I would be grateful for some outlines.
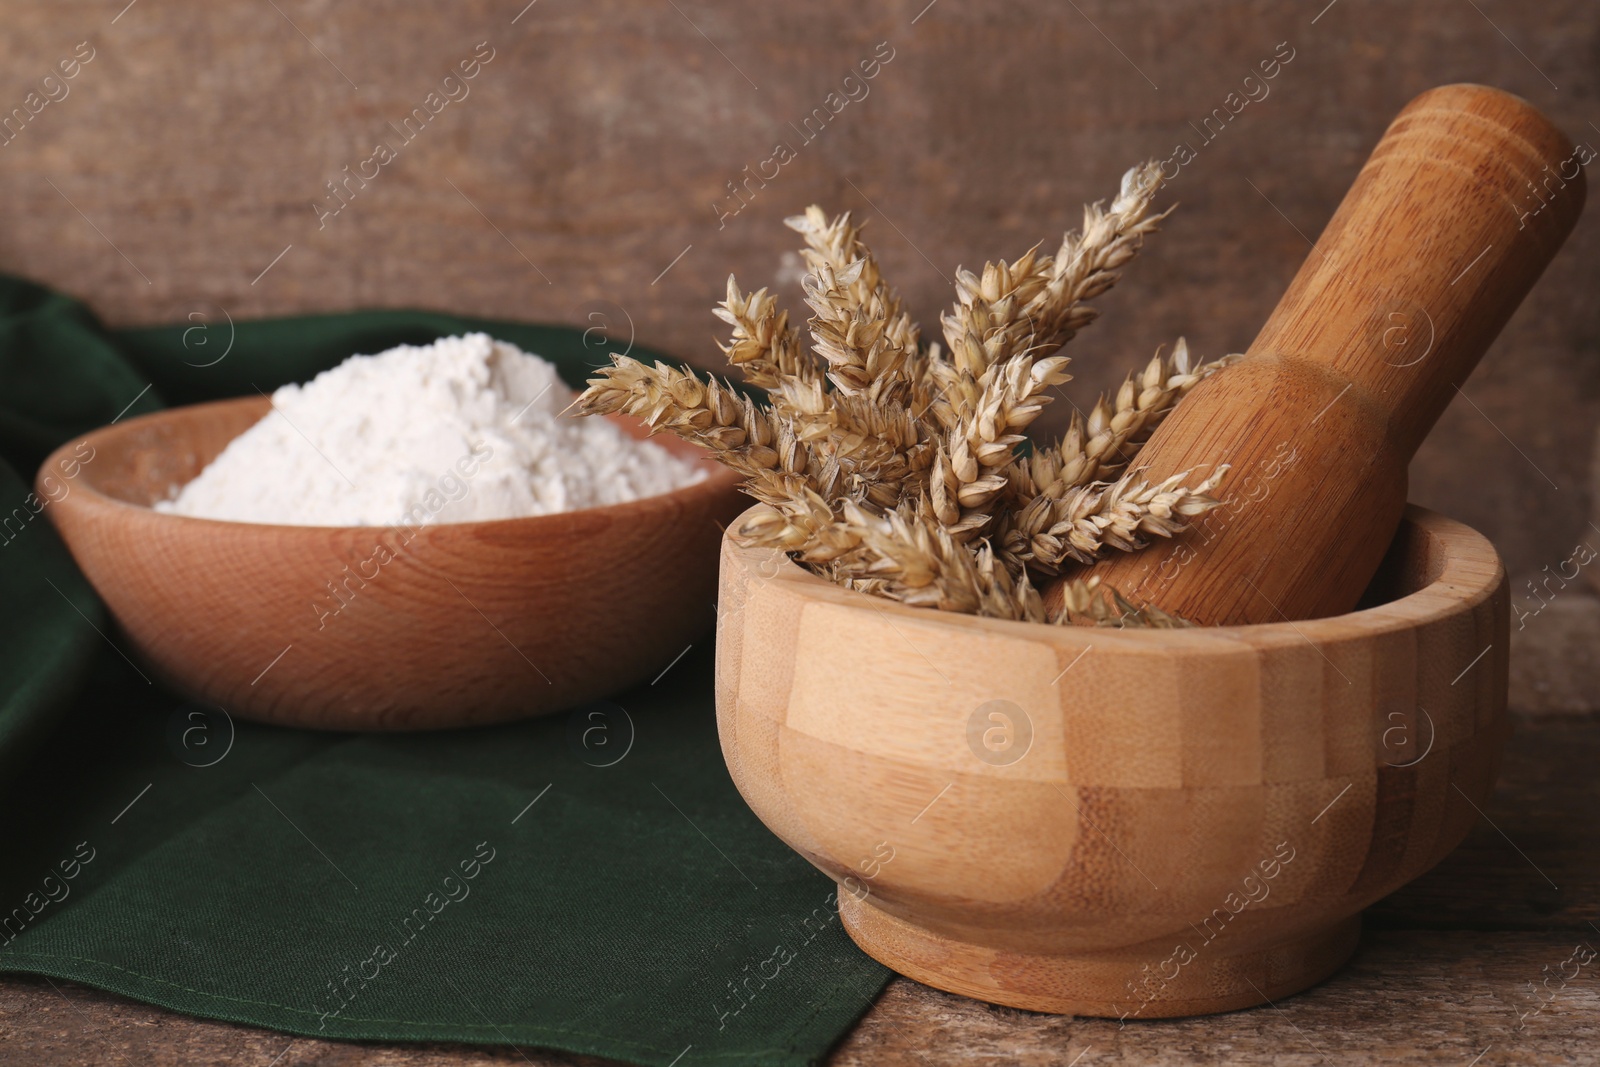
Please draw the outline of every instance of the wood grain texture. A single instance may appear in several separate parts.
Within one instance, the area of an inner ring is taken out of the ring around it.
[[[71,493],[52,505],[49,516],[140,657],[175,688],[246,718],[320,729],[424,729],[500,721],[563,709],[646,681],[704,627],[715,586],[716,546],[721,527],[747,503],[732,472],[706,461],[708,478],[670,493],[616,505],[521,519],[383,527],[306,527],[217,521],[155,512],[148,506],[194,477],[230,440],[271,411],[270,399],[256,397],[179,408],[122,422],[65,445],[41,470],[91,449]],[[690,459],[703,459],[702,449],[660,437],[662,446]],[[647,432],[635,419],[614,420],[638,438]]]
[[[1580,941],[1600,945],[1588,922],[1600,922],[1600,857],[1591,823],[1571,815],[1600,805],[1600,718],[1517,720],[1497,791],[1463,844],[1438,866],[1367,912],[1361,949],[1334,978],[1273,1006],[1202,1018],[1132,1022],[1119,1031],[1116,1021],[1042,1015],[984,1004],[897,978],[828,1060],[839,1067],[920,1067],[931,1064],[1012,1063],[1061,1067],[1083,1052],[1078,1067],[1112,1064],[1202,1065],[1223,1062],[1263,1066],[1352,1062],[1463,1067],[1489,1047],[1479,1066],[1585,1064],[1591,1059],[1600,1013],[1593,985],[1574,982],[1549,1009],[1518,1030],[1518,1014],[1536,1006],[1528,991]],[[89,1065],[223,1063],[281,1067],[469,1067],[506,1063],[592,1067],[600,1062],[536,1049],[315,1041],[227,1023],[191,1018],[81,986],[34,977],[4,976],[0,978],[0,1063]],[[1541,871],[1563,887],[1552,891]]]
[[[1600,12],[1590,0],[1507,2],[1341,0],[1330,9],[1293,0],[1027,0],[998,6],[948,0],[759,5],[697,0],[643,7],[620,0],[542,0],[513,24],[526,3],[462,0],[445,9],[403,0],[253,2],[126,4],[14,0],[0,42],[0,107],[11,108],[81,39],[99,48],[62,102],[49,104],[0,155],[0,266],[77,294],[114,324],[178,322],[197,312],[225,330],[226,319],[367,306],[418,306],[594,327],[602,316],[623,345],[630,335],[709,366],[721,365],[710,308],[733,270],[748,290],[771,284],[793,311],[802,311],[792,235],[780,220],[811,202],[857,214],[914,316],[930,329],[949,300],[952,270],[1058,241],[1085,201],[1109,196],[1124,168],[1189,143],[1197,152],[1168,190],[1180,208],[1103,305],[1106,316],[1070,346],[1075,376],[1039,425],[1048,435],[1122,376],[1181,333],[1206,357],[1243,349],[1259,329],[1353,179],[1382,124],[1422,89],[1463,79],[1501,86],[1534,102],[1568,132],[1600,147],[1600,81],[1593,76]],[[1566,557],[1587,516],[1587,454],[1599,409],[1600,221],[1588,217],[1417,455],[1411,500],[1463,520],[1494,540],[1515,577]],[[499,49],[464,101],[453,103],[324,230],[310,204],[481,39]],[[897,56],[755,199],[721,228],[712,207],[817,105],[883,40]],[[1215,137],[1196,130],[1283,41],[1295,59]]]
[[[1488,1048],[1478,1067],[1586,1065],[1600,1032],[1600,995],[1592,979],[1569,984],[1550,1007],[1517,1030],[1518,1015],[1538,1005],[1526,987],[1567,957],[1576,942],[1600,940],[1578,933],[1395,932],[1369,937],[1344,971],[1305,994],[1252,1010],[1199,1018],[1129,1022],[1039,1014],[981,1003],[897,978],[826,1060],[830,1067],[926,1067],[950,1064],[1003,1064],[1028,1067],[1208,1067],[1220,1063],[1262,1067],[1312,1067],[1317,1064],[1376,1063],[1424,1067],[1465,1067]],[[0,1063],[107,1067],[225,1063],[272,1067],[482,1067],[514,1064],[535,1067],[609,1067],[610,1061],[521,1047],[338,1042],[300,1038],[218,1021],[193,1019],[72,983],[8,975],[0,978]],[[679,1065],[694,1067],[696,1048]]]
[[[1223,506],[1198,519],[1190,532],[1137,553],[1115,553],[1087,570],[1124,594],[1203,625],[1254,623],[1337,615],[1353,608],[1378,566],[1406,503],[1410,459],[1574,226],[1584,204],[1583,166],[1570,139],[1522,99],[1483,86],[1453,85],[1431,90],[1410,103],[1390,125],[1285,295],[1241,361],[1202,382],[1139,452],[1140,476],[1157,482],[1190,469],[1206,474],[1225,462],[1232,468]],[[1059,611],[1062,585],[1057,582],[1045,599]]]
[[[774,833],[841,884],[842,918],[860,946],[901,973],[947,990],[1030,1010],[1144,1018],[1231,1010],[1292,993],[1326,977],[1354,950],[1356,914],[1440,861],[1465,835],[1490,792],[1506,731],[1507,593],[1503,569],[1489,542],[1457,522],[1412,508],[1364,611],[1300,623],[1155,632],[1041,626],[913,609],[843,589],[765,551],[724,542],[717,667],[718,722],[725,760],[744,798]]]
[[[1213,1064],[1311,1067],[1318,1064],[1371,1063],[1466,1067],[1482,1054],[1477,1067],[1511,1064],[1579,1064],[1587,1062],[1589,1043],[1600,1037],[1600,994],[1592,980],[1571,982],[1551,1007],[1518,1030],[1518,1014],[1537,1005],[1523,982],[1537,983],[1544,967],[1556,968],[1578,942],[1600,940],[1579,934],[1497,934],[1396,932],[1381,939],[1369,937],[1344,971],[1306,994],[1246,1012],[1199,1018],[1130,1022],[1120,1030],[1116,1021],[1043,1015],[994,1007],[898,981],[887,990],[872,1014],[834,1053],[829,1062],[837,1067],[920,1067],[925,1064],[1004,1063],[1030,1067],[1076,1067],[1208,1067]]]

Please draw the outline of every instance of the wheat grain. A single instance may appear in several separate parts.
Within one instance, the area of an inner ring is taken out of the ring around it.
[[[891,314],[889,305],[879,292],[858,303],[852,291],[867,261],[859,260],[837,273],[824,263],[804,279],[803,292],[813,315],[808,324],[814,354],[825,362],[829,379],[842,393],[864,395],[873,400],[903,400],[911,398],[912,375],[920,334],[904,313]]]
[[[818,492],[818,487],[806,472],[811,462],[789,419],[771,410],[762,409],[714,378],[703,382],[691,372],[657,362],[654,367],[614,354],[612,367],[602,369],[574,403],[586,414],[625,413],[639,418],[654,432],[668,432],[709,449],[715,458],[746,476],[746,490],[758,499],[777,504],[805,491]]]

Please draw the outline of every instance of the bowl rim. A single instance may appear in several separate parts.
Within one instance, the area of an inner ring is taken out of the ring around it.
[[[741,480],[738,473],[715,461],[707,448],[666,435],[658,444],[680,458],[713,465],[706,477],[679,488],[630,501],[538,515],[448,523],[427,523],[414,529],[439,536],[443,531],[474,532],[500,532],[515,529],[536,533],[540,523],[554,527],[581,518],[597,517],[628,521],[648,520],[652,513],[661,512],[668,502],[678,503],[736,488]],[[82,494],[92,506],[105,510],[120,510],[156,521],[174,521],[229,531],[316,532],[323,535],[387,530],[405,526],[404,521],[381,525],[317,525],[239,521],[165,512],[108,494],[92,480],[74,479],[73,493],[47,505],[52,509],[63,506],[65,501]],[[47,501],[41,481],[64,458],[84,442],[94,446],[114,441],[141,427],[167,420],[180,413],[188,417],[224,409],[260,408],[264,417],[271,408],[271,397],[266,395],[233,397],[167,408],[120,422],[112,422],[70,438],[44,458],[32,482],[35,495]],[[632,416],[605,416],[638,440],[652,439],[659,434]],[[86,470],[94,461],[79,462]]]
[[[1072,650],[1106,641],[1111,649],[1148,649],[1152,643],[1180,647],[1192,645],[1196,650],[1219,638],[1257,646],[1307,642],[1314,647],[1421,627],[1467,613],[1505,586],[1505,570],[1493,543],[1471,526],[1409,502],[1401,518],[1402,527],[1413,526],[1429,537],[1443,541],[1444,563],[1437,577],[1405,595],[1352,612],[1309,619],[1171,629],[1151,629],[1057,625],[983,617],[907,605],[840,586],[784,557],[775,576],[804,596],[856,610],[867,609],[889,618],[917,625],[956,627],[997,637],[1051,642]],[[773,550],[738,545],[731,534],[760,504],[756,504],[733,521],[723,535],[723,568],[725,577],[730,558],[751,572],[755,560],[767,562]]]

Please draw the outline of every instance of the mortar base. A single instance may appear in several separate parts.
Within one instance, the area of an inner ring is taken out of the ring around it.
[[[1331,976],[1353,955],[1359,941],[1360,917],[1355,915],[1274,943],[1230,955],[1222,945],[1201,946],[1167,981],[1158,974],[1181,936],[1108,952],[1071,955],[1036,954],[1001,950],[958,940],[921,928],[839,889],[840,915],[850,936],[866,953],[899,973],[934,988],[996,1004],[1040,1012],[1133,1020],[1211,1014],[1262,1005],[1301,991]]]

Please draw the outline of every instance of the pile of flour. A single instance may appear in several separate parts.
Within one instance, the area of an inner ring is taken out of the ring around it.
[[[198,517],[260,523],[319,526],[380,526],[503,519],[609,505],[663,493],[702,479],[706,472],[652,442],[635,440],[604,419],[560,414],[574,399],[551,363],[480,332],[351,358],[304,385],[285,385],[272,395],[274,410],[237,438],[171,500],[156,503],[157,510]]]

